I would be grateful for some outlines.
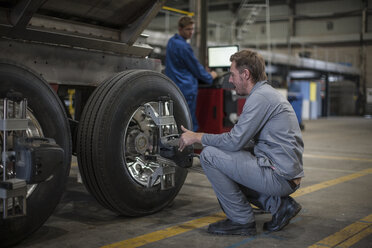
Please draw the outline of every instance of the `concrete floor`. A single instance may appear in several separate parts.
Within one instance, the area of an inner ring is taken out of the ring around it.
[[[136,247],[141,244],[145,247],[259,247],[308,247],[316,244],[320,247],[372,247],[372,119],[351,118],[334,118],[306,121],[303,135],[305,144],[304,167],[306,176],[303,180],[301,188],[293,197],[304,207],[299,215],[292,220],[291,224],[279,232],[268,234],[262,231],[263,223],[271,219],[269,214],[256,214],[258,235],[254,237],[236,236],[217,236],[206,233],[207,224],[213,221],[202,217],[222,218],[215,215],[221,211],[208,181],[204,175],[194,172],[190,172],[185,184],[172,205],[160,212],[150,216],[138,218],[119,217],[99,205],[95,200],[76,179],[76,166],[73,168],[65,195],[55,212],[41,228],[17,247],[105,247]],[[198,228],[197,223],[205,219],[207,223]],[[177,234],[180,229],[183,233]]]

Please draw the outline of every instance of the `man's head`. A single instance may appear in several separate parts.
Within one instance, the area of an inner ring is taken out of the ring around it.
[[[242,95],[246,95],[250,93],[255,83],[268,79],[265,72],[265,64],[264,60],[258,53],[251,50],[243,50],[234,54],[229,58],[232,63],[230,69],[231,74],[229,80],[235,87],[237,94]]]
[[[180,18],[178,22],[178,28],[180,36],[182,36],[185,40],[190,39],[194,31],[194,21],[191,17],[187,16],[184,16]]]

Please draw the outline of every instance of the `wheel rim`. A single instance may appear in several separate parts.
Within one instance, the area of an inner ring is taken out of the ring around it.
[[[158,128],[152,119],[145,114],[145,108],[141,106],[135,110],[130,119],[126,128],[124,137],[125,141],[124,154],[125,162],[125,166],[131,176],[135,182],[143,186],[147,186],[148,179],[154,172],[161,165],[148,159],[147,160],[148,155],[153,155],[158,154],[158,147],[159,133]],[[154,102],[148,102],[153,106],[156,111],[158,111],[158,103]],[[159,184],[161,180],[157,180],[154,185],[154,186]]]

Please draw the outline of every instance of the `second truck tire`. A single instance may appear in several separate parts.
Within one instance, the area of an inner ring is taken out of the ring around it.
[[[169,204],[175,197],[181,188],[187,175],[187,170],[176,166],[175,179],[175,188],[161,191],[159,182],[149,189],[141,180],[146,176],[146,170],[151,171],[151,166],[140,161],[134,162],[135,154],[140,148],[130,146],[138,140],[148,140],[147,136],[152,136],[156,134],[149,127],[154,126],[141,115],[141,107],[146,103],[156,103],[160,97],[167,97],[172,99],[174,107],[174,115],[179,131],[181,124],[187,128],[191,128],[191,119],[187,104],[182,94],[176,85],[164,75],[156,72],[144,70],[134,70],[123,72],[115,75],[103,82],[93,93],[86,104],[79,124],[77,149],[79,168],[85,186],[101,205],[121,215],[134,216],[140,216],[150,214],[160,210]]]

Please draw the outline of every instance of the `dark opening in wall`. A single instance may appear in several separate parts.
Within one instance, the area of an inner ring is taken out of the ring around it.
[[[328,21],[326,25],[328,31],[329,30],[333,30],[334,25],[332,21]]]
[[[265,26],[261,26],[261,34],[265,34],[266,32],[266,27]]]

